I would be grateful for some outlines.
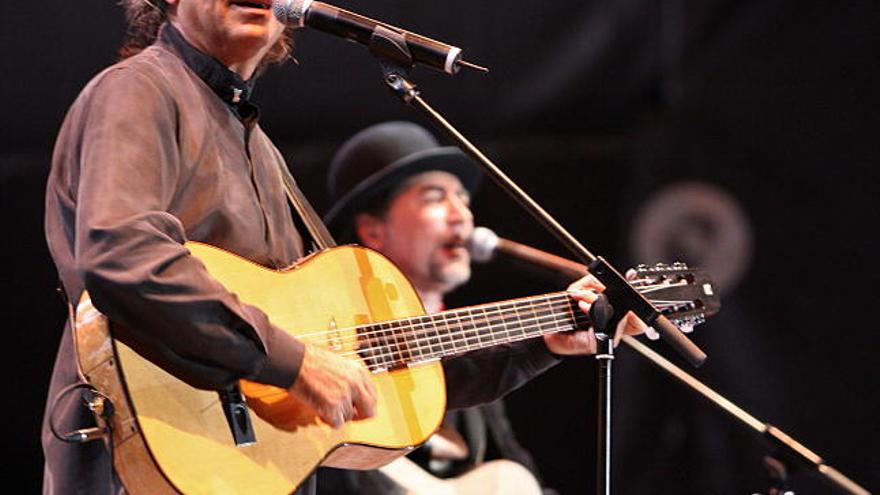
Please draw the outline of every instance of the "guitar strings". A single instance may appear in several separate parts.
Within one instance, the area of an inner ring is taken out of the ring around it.
[[[442,354],[435,351],[438,344],[427,342],[411,343],[411,345],[396,349],[392,346],[381,349],[379,353],[361,355],[359,351],[344,353],[344,355],[362,357],[370,370],[384,369],[397,364],[405,364],[429,361],[478,349],[493,345],[520,341],[548,333],[553,333],[574,328],[574,325],[558,325],[548,322],[543,324],[532,325],[515,335],[502,336],[501,338],[494,338],[490,341],[484,339],[478,342],[472,339],[461,339],[454,342],[447,342],[443,345],[448,346],[453,343],[452,348],[443,349]]]
[[[542,296],[519,299],[489,305],[475,306],[433,315],[420,315],[390,322],[377,322],[339,330],[320,331],[297,337],[315,342],[314,338],[344,331],[350,335],[335,340],[333,345],[360,343],[368,346],[338,354],[342,356],[362,356],[373,361],[393,357],[395,362],[407,361],[404,352],[410,358],[425,360],[425,354],[435,355],[434,347],[452,345],[453,353],[464,352],[484,347],[486,342],[496,344],[528,339],[543,334],[570,330],[589,322],[589,318],[581,312],[576,313],[571,309],[574,302],[566,291]],[[641,285],[640,292],[645,293],[670,287],[669,283],[652,285],[633,281],[633,285]],[[656,306],[671,306],[688,303],[691,301],[664,301],[654,300]],[[560,303],[569,322],[574,320],[574,325],[564,323],[560,328],[559,315]],[[532,314],[524,317],[517,312],[521,309]],[[446,326],[446,330],[441,337],[440,323]],[[517,334],[514,339],[508,324],[516,326],[512,331]],[[494,326],[499,331],[495,334],[490,333]],[[382,328],[382,324],[399,326]],[[461,322],[466,322],[472,325],[467,328]],[[449,328],[458,323],[458,329]],[[376,352],[377,348],[385,352]],[[362,332],[357,330],[370,329]]]
[[[377,338],[375,333],[365,337],[354,335],[348,341],[357,340],[360,348],[341,353],[341,356],[363,355],[363,357],[376,360],[396,356],[412,355],[418,352],[423,359],[427,349],[433,352],[435,347],[450,346],[456,350],[460,347],[465,350],[480,347],[476,342],[486,342],[489,337],[495,342],[500,338],[512,341],[517,334],[524,334],[535,328],[552,328],[560,329],[558,319],[558,305],[556,316],[546,311],[551,307],[544,305],[542,312],[527,316],[511,314],[507,316],[497,313],[491,317],[465,327],[459,323],[459,328],[453,328],[457,322],[453,319],[447,321],[445,330],[438,326],[429,328],[423,323],[414,326],[399,328],[395,333],[383,332]],[[499,328],[498,335],[487,334],[492,328]],[[512,331],[507,325],[516,326]],[[584,314],[583,320],[588,320]]]
[[[476,327],[443,340],[436,331],[431,329],[419,329],[412,332],[399,332],[406,334],[401,338],[397,336],[390,337],[380,353],[375,353],[375,347],[368,347],[340,353],[341,356],[357,356],[369,361],[382,361],[379,365],[367,364],[370,370],[387,369],[387,364],[410,363],[429,361],[445,355],[453,355],[498,344],[520,341],[546,334],[571,330],[589,323],[589,318],[583,313],[576,314],[572,325],[569,317],[566,322],[560,323],[559,315],[569,312],[555,307],[557,311],[519,319],[512,317],[504,319],[496,327],[504,325],[506,329],[493,333],[486,334],[485,330],[491,330],[493,324],[488,322],[484,325]],[[518,328],[512,331],[506,327],[508,323],[519,324]],[[435,347],[440,347],[443,352],[437,353]],[[527,325],[522,324],[522,320],[529,321]],[[368,342],[371,346],[377,342]],[[451,344],[453,350],[448,349]]]
[[[327,330],[298,336],[298,338],[318,343],[313,337],[320,337],[344,331],[350,335],[334,340],[336,344],[350,344],[356,341],[373,342],[376,335],[382,337],[387,341],[396,340],[390,343],[400,347],[400,341],[412,336],[418,339],[421,334],[428,335],[428,338],[437,338],[439,330],[435,329],[441,317],[443,324],[447,326],[458,324],[460,333],[465,333],[464,338],[469,339],[479,338],[481,330],[489,329],[493,320],[514,324],[523,319],[522,315],[510,314],[511,310],[527,309],[534,313],[547,310],[562,301],[571,311],[571,300],[568,293],[562,292],[538,297],[519,299],[486,306],[475,306],[433,315],[419,315],[390,322],[377,322],[344,329]],[[691,301],[657,301],[663,306],[688,303]],[[465,330],[461,322],[477,324]],[[548,318],[547,314],[530,318],[536,321],[540,318]],[[384,325],[396,324],[400,326],[380,328]],[[357,354],[356,350],[347,354]],[[363,329],[372,329],[367,331],[357,331]],[[487,323],[479,327],[479,323]],[[432,324],[432,328],[424,327]]]
[[[488,305],[474,306],[431,315],[418,315],[406,318],[381,322],[377,322],[339,329],[324,330],[305,334],[297,335],[298,339],[316,342],[325,340],[326,336],[343,332],[349,333],[354,332],[354,336],[341,338],[342,342],[354,340],[378,334],[385,336],[391,331],[404,330],[408,327],[435,323],[442,317],[444,324],[459,324],[463,321],[474,321],[474,317],[485,317],[492,318],[500,314],[521,309],[539,310],[548,303],[553,305],[558,299],[571,300],[567,292],[560,292],[537,297],[518,299],[500,303],[495,303]],[[677,301],[673,300],[665,301],[658,301],[653,303],[662,309],[678,305],[686,304],[692,302],[685,300]],[[395,325],[400,325],[396,327],[376,328],[384,325]],[[483,315],[475,315],[475,311],[482,311]],[[533,301],[545,300],[537,304]],[[423,320],[415,323],[416,319]],[[360,331],[365,329],[372,329],[367,331]]]
[[[439,346],[465,347],[468,351],[473,344],[476,348],[488,338],[494,341],[508,339],[527,333],[530,329],[550,326],[561,331],[560,324],[564,325],[572,320],[572,313],[569,304],[557,305],[544,305],[540,311],[525,316],[521,315],[497,313],[487,318],[474,321],[473,326],[465,327],[460,325],[458,329],[450,328],[448,324],[439,322],[434,327],[426,328],[423,323],[419,329],[413,326],[391,335],[383,335],[378,339],[371,336],[364,339],[356,338],[369,347],[341,354],[346,355],[372,350],[375,344],[383,345],[383,340],[386,347],[397,347],[399,353],[402,347],[412,352],[420,351],[424,355],[424,350]],[[560,315],[565,315],[567,322],[560,322]],[[590,320],[583,314],[582,321],[577,323],[583,323]],[[438,326],[442,324],[446,326],[445,331]],[[490,332],[496,328],[496,334]],[[508,325],[515,326],[512,330]],[[390,353],[396,352],[392,348]],[[371,358],[377,355],[371,354]]]
[[[535,300],[543,298],[548,299],[558,296],[570,297],[567,292],[556,292],[541,296],[535,296],[496,303],[491,303],[487,305],[481,305],[458,309],[432,315],[418,315],[402,319],[385,321],[386,322],[374,322],[341,329],[322,330],[314,332],[296,335],[301,340],[313,337],[322,337],[342,331],[358,330],[371,327],[385,323],[389,323],[402,322],[416,318],[432,318],[436,316],[453,314],[458,315],[470,309],[474,309],[492,307],[500,307],[511,304],[517,304],[534,299]],[[656,284],[652,285],[643,285],[639,292],[645,294],[669,287],[671,284]],[[629,282],[633,285],[639,285],[649,281],[642,279]],[[679,301],[674,304],[685,304],[691,301]],[[371,332],[358,332],[359,335],[367,335]]]
[[[540,305],[542,313],[535,312],[535,316],[524,317],[515,315],[495,315],[466,330],[461,328],[452,334],[447,333],[445,341],[435,328],[419,328],[411,327],[412,331],[404,331],[389,335],[384,335],[386,342],[379,353],[375,352],[376,339],[364,340],[369,346],[338,354],[342,356],[359,356],[369,361],[384,361],[378,365],[368,365],[369,368],[387,369],[386,364],[391,364],[428,361],[437,358],[436,347],[440,347],[443,352],[438,354],[451,355],[502,343],[519,341],[545,334],[571,330],[590,322],[586,314],[572,312],[572,301],[566,297],[561,306],[558,301],[553,303]],[[506,325],[513,324],[518,327],[511,331]],[[485,333],[492,330],[493,326],[498,329],[496,333]],[[563,314],[567,320],[560,321]],[[452,345],[452,350],[444,348]],[[523,325],[523,321],[527,321],[528,325]]]
[[[548,308],[553,304],[570,300],[568,295],[564,293],[564,298],[557,294],[552,297],[547,297],[539,303],[530,302],[530,300],[516,300],[498,305],[482,306],[476,306],[430,315],[418,315],[393,321],[378,322],[340,329],[316,332],[297,336],[300,340],[320,341],[329,334],[344,332],[351,333],[351,336],[336,340],[338,341],[363,339],[373,336],[389,336],[389,332],[393,335],[407,335],[409,329],[428,324],[437,325],[442,318],[442,324],[458,324],[461,329],[463,323],[477,323],[478,319],[492,318],[510,314],[510,319],[517,316],[510,311],[515,312],[521,310],[539,311]],[[397,325],[380,328],[384,325]]]
[[[534,296],[526,298],[481,305],[472,306],[431,314],[423,314],[399,319],[384,321],[377,321],[346,328],[342,330],[356,330],[367,329],[385,324],[390,324],[410,322],[415,319],[435,319],[445,315],[454,318],[470,317],[464,314],[470,311],[489,309],[490,313],[498,313],[507,309],[507,306],[523,304],[531,300],[542,300],[548,301],[563,294],[568,299],[567,293],[561,292],[547,294],[542,296]],[[340,331],[341,329],[334,329],[332,330],[322,330],[314,332],[297,335],[297,338],[302,339],[313,337],[325,337],[326,335]],[[361,335],[369,335],[372,331],[358,333]],[[387,328],[378,331],[385,331],[390,330]]]
[[[433,361],[440,357],[460,354],[494,345],[521,341],[552,333],[571,330],[590,322],[589,318],[582,313],[575,317],[575,324],[559,324],[559,320],[553,320],[522,326],[516,335],[509,334],[505,337],[500,331],[501,337],[497,338],[490,334],[491,341],[484,340],[483,335],[471,335],[455,341],[464,344],[456,345],[453,341],[432,343],[429,339],[427,343],[417,337],[414,341],[417,345],[408,345],[402,349],[396,344],[397,350],[387,346],[384,353],[362,355],[363,349],[342,353],[341,356],[357,356],[363,359],[368,370],[372,372],[385,371],[394,366],[404,364],[417,364]],[[453,342],[453,350],[443,349],[441,353],[437,353],[433,347],[448,345]],[[539,320],[554,316],[554,314],[544,315],[530,319]],[[436,337],[429,336],[426,338],[431,339]],[[471,343],[476,338],[476,343]]]
[[[391,357],[396,361],[407,361],[405,354],[409,354],[409,361],[429,360],[435,359],[436,347],[440,347],[443,354],[449,355],[479,349],[491,345],[518,341],[545,334],[572,330],[583,326],[590,321],[586,314],[572,312],[571,303],[562,305],[556,304],[542,308],[542,312],[529,317],[505,316],[493,318],[468,329],[460,329],[450,336],[447,332],[445,340],[438,331],[432,328],[415,329],[410,332],[402,332],[403,340],[396,335],[388,336],[384,348],[388,352],[370,355],[371,347],[362,348],[339,354],[343,356],[367,354],[363,358],[375,360]],[[369,345],[376,344],[375,338],[365,341]],[[510,323],[518,326],[512,330],[506,326]],[[523,320],[528,321],[527,325],[522,324]],[[452,345],[452,352],[447,348]]]
[[[368,352],[361,356],[368,362],[368,368],[387,368],[387,364],[408,363],[414,363],[432,360],[448,355],[453,355],[483,348],[492,345],[515,342],[539,336],[545,334],[571,330],[588,321],[587,317],[580,317],[581,322],[571,323],[560,323],[559,319],[553,319],[528,325],[521,326],[515,333],[502,331],[495,334],[489,334],[465,335],[460,338],[446,341],[436,341],[434,336],[412,339],[401,347],[397,346],[389,346],[382,348],[383,352],[374,355]],[[361,355],[362,350],[340,354],[344,356],[351,355]],[[547,318],[554,315],[546,315],[533,319],[538,320]],[[436,347],[441,347],[441,352],[437,352]]]
[[[456,318],[428,319],[401,325],[395,328],[390,327],[366,332],[352,332],[344,337],[334,339],[335,347],[356,342],[371,345],[384,341],[385,345],[398,347],[420,343],[420,339],[443,343],[453,343],[464,342],[469,346],[469,341],[487,337],[486,330],[503,326],[498,332],[507,334],[538,325],[558,324],[559,309],[571,311],[571,303],[562,300],[562,307],[558,301],[554,303],[537,305],[531,308],[530,314],[525,315],[502,311],[487,312],[483,315],[477,314],[463,314]],[[578,312],[574,319],[579,326],[589,322],[589,317]],[[315,343],[316,339],[307,339]],[[548,321],[540,321],[556,317]],[[514,326],[513,330],[507,326]],[[465,322],[467,326],[461,324]]]

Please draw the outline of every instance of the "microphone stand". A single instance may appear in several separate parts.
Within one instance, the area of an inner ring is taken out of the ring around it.
[[[871,495],[868,491],[829,465],[818,455],[773,425],[759,420],[651,349],[632,336],[624,335],[621,341],[642,355],[673,377],[723,410],[763,438],[775,452],[774,457],[765,457],[765,464],[777,486],[771,488],[769,494],[794,494],[785,487],[789,468],[802,468],[812,471],[838,493],[853,495]]]
[[[829,465],[819,456],[770,423],[761,421],[748,413],[632,336],[624,335],[622,342],[640,354],[662,370],[736,419],[761,437],[773,449],[773,456],[764,457],[764,463],[773,484],[766,495],[795,495],[788,487],[789,472],[799,468],[808,470],[817,475],[838,493],[852,495],[871,495],[868,491]],[[540,267],[547,273],[554,273],[568,280],[576,279],[588,272],[586,266],[535,248],[504,239],[513,248],[505,253],[529,264]]]
[[[597,495],[611,495],[611,397],[613,344],[617,336],[608,334],[606,329],[615,329],[622,316],[631,310],[647,324],[656,329],[659,334],[694,366],[700,366],[707,356],[671,322],[626,281],[625,277],[602,257],[596,257],[468,140],[422,98],[417,88],[409,79],[409,72],[414,64],[403,33],[379,25],[374,31],[369,44],[369,51],[378,58],[386,86],[402,101],[423,111],[435,125],[457,143],[483,170],[494,182],[506,192],[587,266],[592,274],[606,286],[605,294],[617,308],[602,328],[594,328],[599,345],[596,356],[599,368],[598,399],[599,405],[597,435],[598,440],[597,479]]]

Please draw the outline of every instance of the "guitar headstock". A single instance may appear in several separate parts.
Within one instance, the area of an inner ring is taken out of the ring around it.
[[[717,287],[706,271],[689,268],[685,263],[677,262],[671,264],[639,265],[635,270],[635,276],[629,282],[664,314],[684,331],[689,333],[697,325],[702,324],[707,316],[711,316],[720,310],[720,299]]]

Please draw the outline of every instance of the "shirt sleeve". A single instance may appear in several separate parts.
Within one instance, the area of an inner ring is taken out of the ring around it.
[[[518,343],[499,346],[466,354],[443,362],[446,378],[447,408],[451,410],[471,407],[494,401],[511,392],[558,363],[560,359],[549,351],[541,337]]]
[[[95,306],[116,324],[118,338],[173,375],[198,388],[219,389],[242,377],[286,388],[296,380],[303,355],[303,344],[270,323],[265,313],[240,301],[209,275],[203,265],[185,249],[186,229],[178,218],[169,213],[181,173],[177,120],[181,117],[171,96],[149,77],[124,66],[105,73],[93,87],[78,127],[77,146],[70,146],[63,152],[78,153],[79,179],[76,188],[77,207],[75,245],[76,269]]]

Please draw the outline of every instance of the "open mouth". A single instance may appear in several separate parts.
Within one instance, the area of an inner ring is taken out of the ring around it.
[[[466,250],[466,243],[464,239],[459,238],[455,238],[447,242],[442,245],[443,250],[450,254],[463,254]]]
[[[231,5],[244,8],[248,8],[265,10],[269,10],[272,6],[271,2],[266,1],[254,0],[248,1],[232,0]]]

